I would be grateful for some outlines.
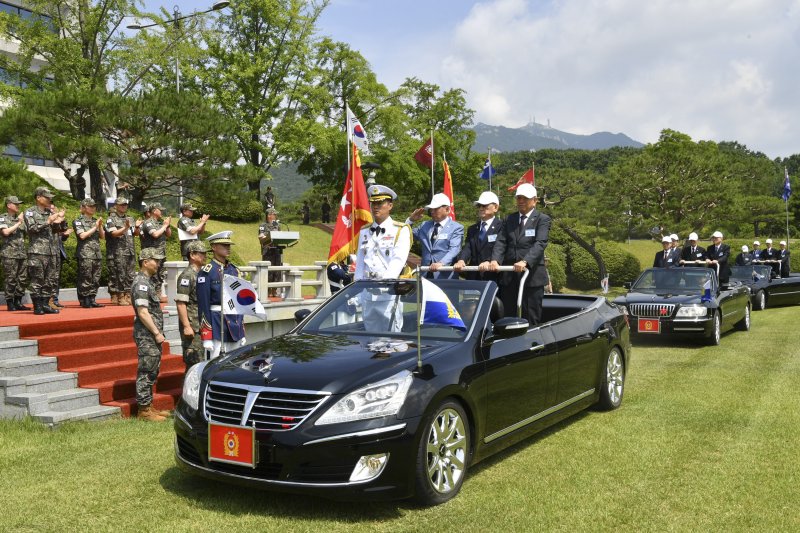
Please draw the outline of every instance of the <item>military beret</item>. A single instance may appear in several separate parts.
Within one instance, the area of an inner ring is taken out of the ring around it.
[[[372,201],[390,200],[395,201],[398,195],[390,188],[386,186],[380,185],[373,185],[368,188],[369,200]]]
[[[43,196],[49,198],[53,198],[53,193],[46,187],[39,187],[37,188],[36,188],[34,196],[36,197]]]
[[[145,248],[140,252],[139,260],[142,261],[147,259],[151,259],[160,260],[165,259],[165,257],[161,252],[154,248]]]
[[[209,251],[206,246],[204,242],[200,240],[193,240],[188,243],[186,250],[187,254],[196,252],[203,253],[208,253]]]
[[[7,197],[6,198],[6,204],[12,203],[15,204],[22,204],[22,203],[18,198],[17,196],[9,196]]]
[[[91,198],[85,198],[81,201],[80,205],[83,207],[92,207],[96,206],[96,202]]]

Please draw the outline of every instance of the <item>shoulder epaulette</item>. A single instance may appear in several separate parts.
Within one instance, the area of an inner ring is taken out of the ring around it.
[[[393,219],[392,224],[396,227],[410,227],[410,225],[403,222],[394,221]]]

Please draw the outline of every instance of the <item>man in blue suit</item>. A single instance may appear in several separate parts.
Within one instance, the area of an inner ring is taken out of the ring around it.
[[[456,259],[461,249],[464,232],[463,226],[450,218],[451,201],[444,193],[438,193],[433,196],[431,203],[423,208],[416,209],[406,221],[409,225],[418,221],[423,217],[425,209],[429,210],[431,220],[427,221],[412,230],[414,239],[420,241],[421,253],[421,266],[430,266],[429,278],[457,278],[456,272],[441,273],[437,270],[443,266],[451,266]]]

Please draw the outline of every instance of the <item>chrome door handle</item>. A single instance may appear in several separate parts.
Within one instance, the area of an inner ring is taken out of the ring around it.
[[[536,346],[531,346],[529,349],[529,351],[534,352],[540,351],[544,349],[545,347],[545,345],[534,345]]]
[[[608,334],[610,330],[607,328],[603,328],[597,332],[597,335],[604,335]]]

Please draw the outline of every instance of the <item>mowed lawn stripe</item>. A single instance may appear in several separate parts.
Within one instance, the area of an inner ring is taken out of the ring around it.
[[[650,343],[635,346],[622,408],[610,413],[591,411],[577,416],[482,463],[469,473],[460,496],[442,506],[423,510],[405,502],[372,504],[331,502],[322,499],[249,490],[187,476],[174,467],[171,426],[123,420],[94,424],[73,424],[51,431],[30,422],[0,421],[0,492],[5,496],[0,531],[199,531],[224,530],[344,531],[367,528],[371,531],[457,530],[462,531],[600,531],[616,529],[672,531],[799,531],[800,443],[800,328],[795,327],[799,308],[779,308],[753,314],[753,331],[725,334],[720,347],[705,347],[688,343],[673,345]]]

